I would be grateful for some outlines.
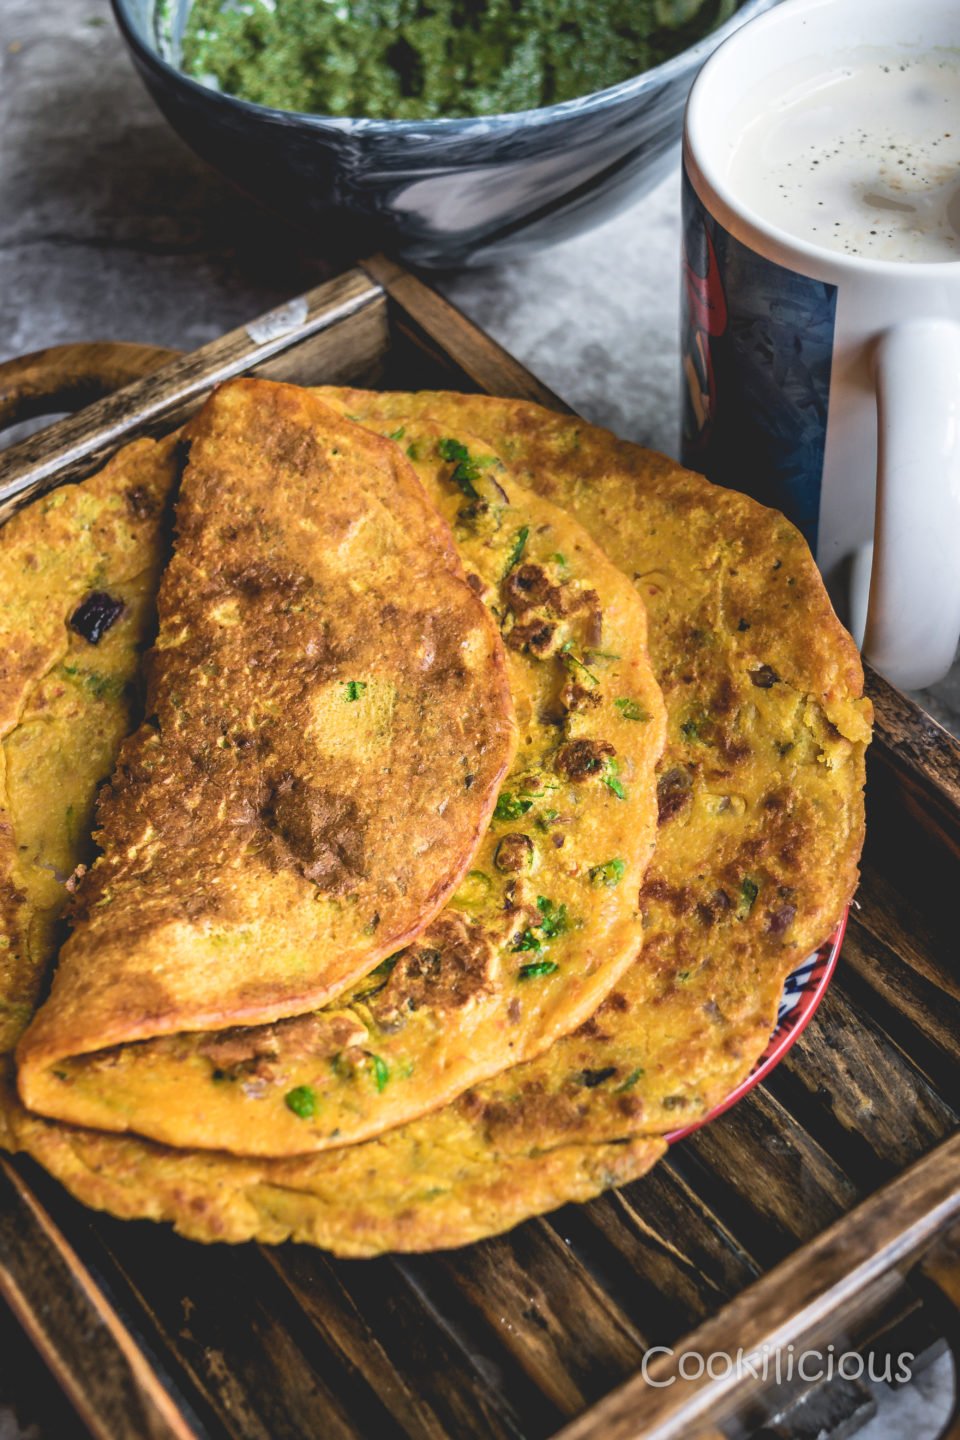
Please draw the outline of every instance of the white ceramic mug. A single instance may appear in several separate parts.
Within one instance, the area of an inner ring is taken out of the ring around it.
[[[793,62],[821,60],[826,69],[838,54],[868,45],[925,54],[937,47],[960,48],[960,0],[788,0],[738,31],[706,64],[689,95],[684,137],[684,457],[687,464],[783,510],[806,533],[831,592],[874,666],[904,689],[925,686],[942,677],[953,662],[960,633],[960,262],[885,261],[823,249],[768,222],[738,196],[730,180],[730,159],[743,122],[743,97],[753,83]],[[793,394],[802,382],[803,407]]]

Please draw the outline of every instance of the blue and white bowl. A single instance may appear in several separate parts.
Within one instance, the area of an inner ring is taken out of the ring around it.
[[[275,110],[215,91],[180,73],[173,63],[190,0],[165,0],[160,25],[155,0],[112,0],[116,18],[142,78],[167,120],[193,149],[238,186],[278,212],[311,228],[324,250],[367,251],[382,245],[416,266],[449,267],[499,262],[567,237],[609,217],[652,187],[671,166],[687,94],[698,69],[721,41],[746,20],[770,8],[777,0],[744,0],[734,18],[665,63],[608,89],[543,108],[478,118],[413,121],[337,118]]]

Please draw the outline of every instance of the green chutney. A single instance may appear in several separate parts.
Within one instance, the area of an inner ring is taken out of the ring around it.
[[[543,106],[579,97],[621,82],[671,57],[724,21],[737,9],[739,0],[194,0],[184,35],[180,65],[185,73],[225,92],[277,109],[327,115],[403,119],[480,116]]]

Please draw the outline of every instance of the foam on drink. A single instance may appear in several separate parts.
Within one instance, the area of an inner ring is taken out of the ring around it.
[[[960,260],[960,51],[935,51],[922,55],[864,49],[835,59],[828,69],[808,61],[780,70],[746,93],[736,112],[744,118],[729,160],[728,180],[739,199],[765,218],[798,238],[847,254],[885,260],[924,262]]]

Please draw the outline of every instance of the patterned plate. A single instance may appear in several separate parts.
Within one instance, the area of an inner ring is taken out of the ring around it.
[[[826,990],[836,966],[846,927],[849,912],[845,913],[834,934],[818,949],[792,971],[785,981],[779,1005],[776,1025],[765,1050],[748,1076],[722,1101],[696,1122],[665,1137],[671,1143],[683,1138],[720,1116],[770,1074],[797,1039],[813,1016]]]

